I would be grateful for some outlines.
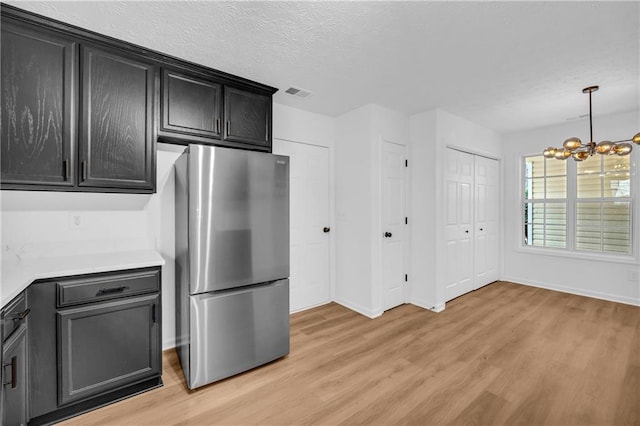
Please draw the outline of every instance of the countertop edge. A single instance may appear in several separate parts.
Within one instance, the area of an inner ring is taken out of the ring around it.
[[[23,260],[13,259],[7,260],[3,258],[0,287],[0,307],[4,307],[36,280],[104,272],[125,270],[164,265],[165,261],[159,252],[152,250],[139,250],[108,253],[102,253],[83,255],[63,256],[27,259]]]

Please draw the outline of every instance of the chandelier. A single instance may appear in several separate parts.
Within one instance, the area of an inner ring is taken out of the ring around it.
[[[555,158],[561,160],[565,160],[570,157],[573,157],[575,161],[582,161],[595,154],[624,156],[631,153],[633,146],[629,141],[640,146],[640,132],[634,135],[631,139],[616,141],[609,141],[607,140],[596,143],[593,138],[592,113],[592,109],[591,94],[599,89],[599,86],[591,86],[583,89],[583,93],[589,93],[589,110],[590,142],[585,144],[578,137],[572,137],[565,140],[562,148],[549,147],[542,152],[545,158]]]

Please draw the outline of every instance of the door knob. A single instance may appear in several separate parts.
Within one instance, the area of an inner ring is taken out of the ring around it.
[[[469,230],[465,230],[465,233],[468,234],[469,232]]]
[[[484,229],[485,228],[480,228],[480,231],[483,231]]]
[[[384,235],[385,238],[390,238],[392,237],[392,233],[390,232],[385,232]]]
[[[324,233],[329,233],[330,231],[330,227],[324,227],[323,230]]]

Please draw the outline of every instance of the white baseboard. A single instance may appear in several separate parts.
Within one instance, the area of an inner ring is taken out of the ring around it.
[[[383,311],[374,311],[366,308],[355,303],[350,302],[339,298],[334,298],[333,302],[337,303],[347,308],[367,317],[372,319],[378,317],[382,315]]]
[[[438,304],[434,304],[425,300],[417,299],[411,299],[408,303],[412,304],[421,308],[434,312],[438,313],[444,311],[445,307],[445,303]]]
[[[307,306],[296,309],[290,311],[290,314],[292,314],[304,311],[310,309],[314,308],[328,304],[332,302],[331,300],[328,300],[320,303]]]
[[[541,288],[588,297],[615,302],[627,304],[636,306],[640,306],[640,300],[630,297],[588,290],[572,287],[535,281],[526,278],[510,276],[503,276],[500,281],[508,281],[518,284]]]

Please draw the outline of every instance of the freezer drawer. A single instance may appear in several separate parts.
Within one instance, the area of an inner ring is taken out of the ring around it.
[[[190,296],[190,367],[187,379],[190,388],[195,388],[225,378],[279,358],[289,353],[289,282],[286,278],[272,283],[216,294],[201,294]]]

